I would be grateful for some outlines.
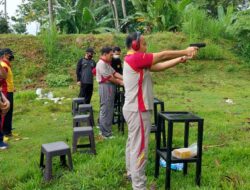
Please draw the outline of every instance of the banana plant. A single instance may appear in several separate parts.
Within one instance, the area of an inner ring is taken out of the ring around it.
[[[110,7],[106,4],[94,10],[91,9],[91,0],[76,0],[72,6],[72,2],[69,2],[61,0],[62,1],[57,1],[55,8],[56,16],[56,24],[62,33],[100,33],[109,31],[113,31],[113,29],[108,27],[106,27],[108,23],[112,21],[111,17],[112,17],[110,14],[99,16],[102,12],[103,10],[108,9]]]
[[[127,18],[123,20],[123,25],[128,25],[130,21],[130,23],[137,23],[135,24],[141,23],[140,27],[144,27],[147,31],[151,32],[152,31],[159,31],[170,30],[174,29],[179,28],[181,18],[180,16],[181,10],[182,10],[193,0],[182,0],[177,3],[173,0],[131,0],[131,1],[134,6],[136,10],[136,13],[131,17],[127,17]],[[133,20],[128,20],[131,19]]]

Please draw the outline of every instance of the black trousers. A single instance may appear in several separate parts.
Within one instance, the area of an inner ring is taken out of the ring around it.
[[[13,108],[14,101],[13,98],[13,92],[7,92],[7,94],[6,98],[9,100],[10,104],[10,108],[6,115],[3,118],[3,133],[6,135],[8,135],[12,133],[12,124]]]
[[[93,84],[81,84],[80,89],[79,97],[84,97],[85,99],[85,103],[88,104],[90,103],[93,92]]]

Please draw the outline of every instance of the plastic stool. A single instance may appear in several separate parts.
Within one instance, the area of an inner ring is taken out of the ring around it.
[[[91,119],[89,114],[85,114],[87,115],[77,115],[73,117],[73,127],[86,126],[90,126],[91,124]],[[84,124],[85,123],[87,124]]]
[[[63,142],[59,141],[61,142],[55,142],[46,144],[42,144],[41,151],[40,162],[40,166],[41,168],[45,168],[44,175],[44,179],[47,181],[51,180],[52,176],[52,157],[56,156],[60,156],[61,163],[64,167],[66,164],[66,154],[68,157],[68,166],[71,171],[73,168],[71,153],[69,146]],[[46,163],[44,167],[44,164],[44,154],[46,157]]]
[[[77,97],[79,98],[73,98],[72,101],[72,115],[76,115],[78,111],[78,107],[80,104],[84,104],[85,102],[85,98],[81,97]]]
[[[92,127],[95,126],[94,120],[94,116],[92,106],[91,104],[80,104],[78,107],[78,113],[79,115],[89,113],[87,114],[91,114],[90,115],[91,124],[90,124]]]
[[[77,151],[77,148],[90,148],[90,153],[96,154],[96,152],[94,136],[93,128],[91,127],[77,127],[73,129],[73,139],[72,143],[73,153]],[[83,136],[88,136],[89,138],[89,142],[91,143],[87,144],[77,144],[77,142],[80,137],[85,137]]]

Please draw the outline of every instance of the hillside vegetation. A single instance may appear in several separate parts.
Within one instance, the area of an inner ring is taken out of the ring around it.
[[[95,129],[97,152],[96,156],[77,153],[73,155],[74,172],[63,169],[59,166],[59,159],[55,159],[53,163],[53,179],[49,184],[42,181],[42,173],[39,167],[40,152],[41,144],[56,141],[65,141],[71,146],[72,138],[71,98],[76,97],[79,90],[75,80],[75,71],[76,63],[88,46],[94,47],[96,51],[95,60],[98,60],[100,48],[105,45],[119,45],[123,51],[123,56],[126,52],[124,44],[125,35],[107,34],[99,35],[64,35],[56,36],[54,42],[55,46],[48,52],[50,46],[46,40],[46,36],[41,37],[14,35],[0,35],[0,48],[9,47],[15,52],[15,60],[13,66],[16,90],[15,97],[14,122],[14,132],[19,134],[21,139],[12,138],[9,142],[10,146],[8,150],[0,152],[0,180],[0,190],[12,189],[19,190],[48,189],[59,190],[64,189],[103,190],[131,189],[131,184],[122,176],[125,172],[125,146],[127,134],[127,130],[125,126],[125,136],[119,133],[115,124],[113,128],[116,138],[103,141],[98,136],[98,129]],[[234,42],[227,40],[210,40],[206,39],[207,47],[200,50],[196,59],[161,73],[153,73],[154,88],[155,96],[164,101],[166,110],[173,111],[190,111],[204,118],[205,124],[204,129],[202,179],[200,189],[249,189],[250,185],[249,178],[250,173],[248,165],[250,154],[250,112],[249,108],[250,96],[250,90],[249,86],[250,76],[249,64],[245,63],[234,51]],[[179,49],[187,47],[190,42],[186,36],[181,33],[170,33],[164,32],[146,36],[148,43],[148,52],[154,52],[164,49]],[[165,170],[161,167],[159,179],[154,178],[155,142],[153,133],[150,139],[149,158],[147,170],[148,186],[155,183],[159,190],[164,188]],[[198,189],[195,185],[195,165],[190,164],[188,175],[184,177],[181,172],[172,172],[171,183],[173,189]],[[48,100],[37,100],[35,93],[36,87],[42,87],[45,92],[52,91],[56,97],[65,97],[60,105]],[[174,145],[183,146],[183,129],[180,125],[174,129]],[[99,110],[99,101],[96,83],[92,103],[96,120]],[[196,141],[196,127],[190,129],[190,144]],[[229,99],[232,100],[232,104],[225,102]]]

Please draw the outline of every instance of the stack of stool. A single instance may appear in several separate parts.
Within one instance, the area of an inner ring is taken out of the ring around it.
[[[72,145],[73,153],[77,151],[78,148],[89,148],[89,151],[87,152],[91,153],[96,154],[95,142],[94,137],[94,133],[93,128],[94,124],[93,111],[92,106],[89,104],[84,104],[80,103],[82,104],[78,104],[78,108],[76,113],[74,114],[73,121],[73,136]],[[80,137],[88,137],[89,139],[89,143],[87,144],[78,144],[78,141]],[[85,114],[87,112],[90,114]]]
[[[75,98],[73,98],[72,103],[72,115],[76,115],[78,112],[78,108],[80,104],[84,104],[85,102],[85,98],[79,97]]]
[[[91,119],[89,114],[85,114],[87,115],[75,115],[73,118],[73,127],[86,126],[92,126],[91,123]]]
[[[90,115],[90,124],[91,126],[95,126],[94,120],[94,116],[92,106],[91,104],[80,104],[78,107],[78,113],[79,115],[83,114],[87,114],[86,113]]]
[[[44,172],[44,179],[47,181],[51,180],[52,176],[52,158],[55,156],[60,156],[61,164],[61,165],[66,166],[66,154],[68,157],[68,166],[71,171],[73,168],[72,160],[71,155],[70,149],[68,145],[63,142],[53,142],[55,143],[43,144],[42,145],[41,150],[40,163],[40,167],[45,169]],[[44,154],[46,157],[46,163],[44,166]]]

